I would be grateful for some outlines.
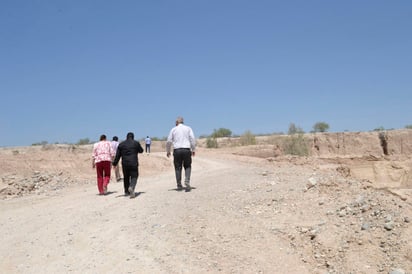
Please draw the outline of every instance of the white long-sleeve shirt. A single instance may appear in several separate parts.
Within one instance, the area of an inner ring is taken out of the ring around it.
[[[166,145],[166,149],[168,153],[170,153],[172,144],[174,149],[185,148],[189,148],[193,152],[195,151],[196,147],[196,142],[195,137],[193,131],[190,127],[183,124],[178,124],[176,127],[172,128],[168,136]]]

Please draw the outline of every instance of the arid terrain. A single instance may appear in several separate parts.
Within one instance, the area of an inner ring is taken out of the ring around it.
[[[2,238],[0,248],[0,273],[389,273],[393,274],[412,273],[412,130],[393,130],[381,135],[377,132],[307,134],[305,138],[310,156],[287,156],[282,149],[282,142],[288,136],[258,136],[256,145],[240,146],[237,138],[218,139],[219,147],[215,149],[206,149],[205,140],[200,139],[192,170],[192,192],[176,191],[172,159],[166,158],[163,142],[154,142],[151,155],[139,154],[140,174],[136,190],[139,194],[134,200],[124,196],[122,182],[110,181],[108,195],[98,196],[95,171],[91,166],[91,146],[57,145],[0,148],[0,234]]]

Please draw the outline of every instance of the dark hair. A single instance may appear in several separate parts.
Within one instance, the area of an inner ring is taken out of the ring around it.
[[[100,137],[100,141],[106,140],[106,135],[102,134]]]
[[[118,141],[118,137],[116,136],[114,136],[113,139],[113,141]]]
[[[128,134],[127,132],[127,139],[134,139],[134,135],[133,132],[129,132]]]

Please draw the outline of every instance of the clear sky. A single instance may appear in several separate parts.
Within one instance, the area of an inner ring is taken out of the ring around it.
[[[128,131],[133,131],[138,139],[148,135],[161,138],[167,136],[177,116],[181,115],[198,136],[212,134],[214,129],[226,128],[239,135],[248,130],[255,134],[287,132],[291,122],[308,132],[317,121],[329,123],[331,132],[350,131],[368,131],[378,128],[403,128],[412,123],[412,1],[362,0],[335,1],[325,0],[278,1],[274,0],[122,0],[116,1],[92,0],[1,0],[0,5],[0,85],[1,97],[0,120],[0,146],[23,146],[44,141],[51,143],[75,143],[85,138],[95,141],[103,134],[124,139]]]

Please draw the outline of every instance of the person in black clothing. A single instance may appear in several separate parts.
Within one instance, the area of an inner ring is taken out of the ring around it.
[[[122,157],[122,165],[125,196],[130,195],[130,199],[135,197],[135,189],[139,173],[138,170],[138,153],[143,153],[143,149],[139,142],[134,140],[134,135],[131,131],[127,135],[127,139],[119,144],[118,149],[117,147],[116,155],[112,163],[115,168]]]

